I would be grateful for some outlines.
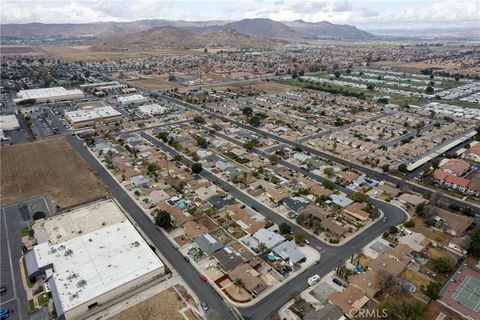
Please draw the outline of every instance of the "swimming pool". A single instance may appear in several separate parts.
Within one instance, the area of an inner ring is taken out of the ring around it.
[[[183,200],[180,201],[176,203],[177,207],[181,208],[179,209],[184,209],[186,206],[186,202]]]

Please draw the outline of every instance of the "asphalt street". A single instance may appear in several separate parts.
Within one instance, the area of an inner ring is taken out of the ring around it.
[[[86,148],[81,140],[70,135],[69,140],[76,149],[86,161],[91,169],[108,188],[123,208],[128,212],[137,228],[140,228],[148,238],[147,240],[159,249],[164,258],[170,263],[202,302],[206,302],[210,309],[207,313],[208,319],[236,319],[235,315],[230,308],[210,285],[202,281],[197,271],[190,263],[185,261],[183,256],[179,251],[174,249],[173,245],[170,241],[155,225],[129,196],[123,188],[118,183]]]

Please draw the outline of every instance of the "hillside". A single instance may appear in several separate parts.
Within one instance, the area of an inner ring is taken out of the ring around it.
[[[302,38],[302,34],[296,31],[283,23],[268,19],[244,19],[237,22],[229,23],[225,25],[225,27],[233,29],[237,31],[248,35],[268,38],[291,39],[298,39]]]
[[[148,30],[130,34],[99,39],[91,43],[93,51],[116,51],[120,50],[143,51],[151,51],[157,49],[163,49],[167,48],[178,49],[209,48],[261,48],[278,46],[287,42],[272,40],[249,36],[227,28],[201,35],[196,35],[183,29],[171,27],[157,27]]]
[[[357,40],[372,39],[376,37],[372,34],[361,30],[353,26],[347,25],[341,25],[333,24],[329,22],[325,21],[314,23],[307,22],[300,20],[289,22],[283,22],[288,26],[297,32],[302,34],[302,37],[308,39],[320,39],[324,38],[345,39],[353,39]]]

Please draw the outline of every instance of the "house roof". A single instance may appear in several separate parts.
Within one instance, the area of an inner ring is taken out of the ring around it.
[[[379,279],[379,273],[374,270],[369,270],[365,272],[362,272],[354,276],[349,279],[349,283],[353,286],[360,290],[364,293],[371,298],[375,298],[376,294],[381,290]]]
[[[400,243],[394,248],[388,247],[384,252],[384,254],[395,259],[396,260],[406,264],[412,259],[412,257],[411,253],[413,250],[409,245],[404,243]]]
[[[387,255],[381,254],[376,258],[369,263],[368,266],[369,268],[379,272],[384,271],[395,275],[399,275],[405,268],[406,266],[404,263],[397,261],[392,258],[388,257]]]
[[[265,244],[268,248],[271,248],[276,246],[285,240],[286,239],[282,236],[272,231],[263,228],[258,230],[258,231],[254,233],[253,237],[261,243]]]
[[[348,286],[344,291],[340,292],[335,292],[330,295],[328,299],[332,303],[336,305],[346,314],[353,316],[358,312],[358,310],[362,308],[369,300],[360,290],[352,286]]]
[[[467,188],[470,183],[470,180],[460,177],[452,175],[448,175],[445,177],[445,181],[454,185]]]
[[[307,200],[301,197],[288,197],[283,199],[282,203],[295,212],[297,212],[306,207],[309,203]]]
[[[461,214],[457,214],[437,207],[435,209],[435,214],[441,218],[446,221],[447,229],[455,231],[456,234],[459,235],[463,234],[470,225],[474,222],[474,218],[466,216]]]
[[[294,263],[298,263],[305,259],[305,255],[301,252],[295,244],[293,240],[289,240],[291,241],[286,241],[275,247],[271,250],[274,252],[285,260],[288,259],[292,262]]]
[[[204,252],[208,255],[209,255],[223,248],[223,243],[207,233],[208,234],[206,234],[195,239],[194,241],[200,248]]]
[[[342,209],[342,213],[349,215],[359,220],[364,221],[368,219],[369,217],[369,213],[363,210],[364,206],[363,204],[359,203],[354,203]]]
[[[229,278],[233,281],[238,278],[243,280],[244,286],[245,289],[250,292],[254,292],[257,294],[263,291],[267,288],[266,284],[261,281],[257,276],[259,275],[257,271],[251,267],[247,262],[236,267],[228,274]]]
[[[184,231],[186,236],[190,239],[194,239],[202,235],[206,234],[210,230],[203,225],[194,221],[188,221],[184,223],[182,227]]]
[[[239,254],[235,251],[227,247],[226,247],[213,253],[213,256],[216,258],[224,272],[229,272],[239,265],[243,263],[243,260]]]
[[[450,159],[439,166],[440,169],[450,174],[452,174],[458,176],[462,174],[470,168],[470,164],[466,161],[462,159]]]
[[[312,216],[316,217],[320,219],[324,219],[328,214],[324,209],[314,204],[309,204],[309,205],[300,211],[300,214],[308,216]]]
[[[359,177],[359,175],[353,172],[349,171],[340,171],[342,172],[338,172],[337,175],[339,178],[348,182],[352,182],[353,181]]]
[[[337,236],[340,236],[344,234],[345,233],[345,229],[342,226],[335,222],[336,221],[332,218],[326,218],[328,219],[323,219],[321,222],[322,227],[327,231]]]

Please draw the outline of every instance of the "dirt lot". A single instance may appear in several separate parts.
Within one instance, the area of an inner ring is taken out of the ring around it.
[[[54,205],[64,208],[74,206],[106,196],[107,192],[93,173],[88,170],[84,161],[67,141],[65,137],[61,137],[42,141],[2,147],[1,157],[1,203],[6,204],[26,198],[46,193],[50,194]]]
[[[278,83],[274,81],[257,81],[259,82],[245,83],[225,86],[211,87],[211,89],[220,90],[225,90],[228,88],[241,88],[239,87],[258,89],[256,90],[264,91],[267,93],[275,93],[284,92],[298,88],[291,86]]]
[[[176,87],[180,87],[181,85],[177,83],[168,81],[167,77],[155,77],[157,78],[151,77],[153,78],[146,78],[128,81],[130,83],[152,90],[169,89],[173,89]]]
[[[431,280],[432,282],[432,280],[425,276],[417,272],[415,272],[407,268],[398,276],[416,285],[419,290],[422,286],[426,287]]]
[[[424,318],[427,319],[433,319],[454,320],[458,320],[463,319],[462,317],[455,312],[448,308],[444,306],[440,303],[435,301],[435,302],[430,303],[424,311]],[[437,319],[437,317],[441,316],[442,317],[438,318]],[[443,314],[445,317],[441,315]]]
[[[161,319],[170,320],[182,320],[183,318],[178,311],[184,307],[183,302],[180,297],[177,297],[176,292],[171,288],[166,290],[134,306],[111,318],[113,320],[129,320],[133,319],[152,320],[163,320]]]
[[[89,46],[53,46],[51,47],[39,47],[39,49],[50,55],[69,61],[92,61],[114,59],[122,59],[152,56],[188,55],[201,53],[187,50],[167,49],[149,52],[120,51],[116,52],[99,52],[91,51]]]
[[[1,47],[0,45],[0,50],[2,55],[21,55],[36,54],[35,50],[31,47],[30,46],[16,45],[2,45]]]
[[[451,240],[453,237],[448,234],[432,229],[425,225],[422,218],[420,217],[416,217],[415,219],[414,217],[415,226],[412,228],[408,228],[415,232],[423,234],[425,236],[430,239],[438,242],[444,245],[448,245],[448,244]]]

